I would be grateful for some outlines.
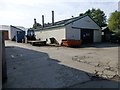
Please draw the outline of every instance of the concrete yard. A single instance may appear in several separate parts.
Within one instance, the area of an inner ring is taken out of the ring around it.
[[[8,78],[7,82],[3,85],[3,88],[118,88],[119,77],[118,72],[118,46],[115,44],[105,43],[95,44],[88,46],[83,46],[79,48],[60,47],[48,46],[32,46],[29,44],[18,43],[9,41],[6,41],[6,48],[7,70]]]

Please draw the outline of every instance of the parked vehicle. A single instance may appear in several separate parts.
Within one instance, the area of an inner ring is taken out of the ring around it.
[[[34,30],[30,29],[28,29],[27,34],[26,38],[27,36],[27,40],[36,40],[35,35],[35,34]]]

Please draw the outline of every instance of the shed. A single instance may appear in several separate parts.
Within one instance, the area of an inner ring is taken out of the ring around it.
[[[73,17],[69,19],[62,20],[57,22],[54,22],[54,25],[53,23],[45,24],[44,27],[40,28],[35,30],[36,39],[49,40],[51,38],[55,38],[56,41],[60,44],[61,44],[63,39],[78,40],[82,40],[83,43],[92,43],[101,42],[101,29],[99,25],[98,27],[98,25],[91,17],[87,15],[82,15],[84,16]]]
[[[112,33],[109,29],[108,26],[104,26],[106,27],[102,27],[102,41],[105,42],[109,42],[110,41],[110,37]]]
[[[17,26],[9,25],[0,25],[0,30],[2,30],[3,31],[5,40],[15,40],[16,35],[18,31],[26,31],[27,29],[21,26]]]
[[[23,37],[23,35],[25,35],[25,31],[18,27],[17,26],[12,26],[12,25],[10,25],[10,38],[11,40],[18,40],[18,38],[15,37],[19,36],[20,39],[20,36]],[[18,35],[19,33],[20,35]],[[21,35],[21,34],[23,34]]]

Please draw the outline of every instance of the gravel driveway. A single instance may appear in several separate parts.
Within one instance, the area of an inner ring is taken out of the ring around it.
[[[73,88],[102,88],[118,88],[118,81],[119,77],[118,72],[118,46],[114,44],[96,44],[88,46],[84,46],[79,48],[57,47],[47,46],[32,46],[28,44],[17,43],[9,41],[6,41],[6,54],[8,74],[8,78],[7,82],[2,86],[5,88],[66,88],[64,87]]]

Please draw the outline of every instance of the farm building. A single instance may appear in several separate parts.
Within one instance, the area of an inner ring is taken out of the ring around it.
[[[42,21],[43,26],[42,24],[43,27],[39,28],[40,29],[35,30],[36,39],[47,40],[49,42],[50,38],[55,38],[56,41],[60,44],[61,44],[63,39],[74,40],[82,40],[82,43],[92,43],[101,42],[101,29],[91,17],[87,15],[79,16],[77,17],[73,17],[69,19],[61,20],[63,21],[54,22],[54,14],[52,11],[52,23],[44,24],[44,18],[43,16],[42,19],[43,23]]]
[[[14,26],[10,25],[11,26],[7,25],[0,25],[0,30],[3,30],[4,34],[5,41],[6,40],[14,40],[17,34],[17,32],[24,32],[26,29],[23,27],[18,26]]]
[[[106,27],[102,27],[102,41],[105,42],[109,42],[110,41],[110,37],[112,33],[109,29],[108,26],[104,26]]]

